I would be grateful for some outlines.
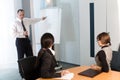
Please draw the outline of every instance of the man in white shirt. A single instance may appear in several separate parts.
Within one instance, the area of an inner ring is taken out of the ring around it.
[[[32,56],[33,56],[32,46],[31,45],[30,41],[28,37],[29,37],[29,27],[30,25],[40,21],[46,19],[46,17],[38,18],[33,18],[35,19],[29,18],[24,18],[24,10],[23,9],[19,9],[17,12],[17,18],[15,22],[14,23],[14,24],[12,28],[13,34],[16,39],[16,45],[18,56],[18,60],[22,58],[24,58],[24,54],[27,56],[25,57]]]

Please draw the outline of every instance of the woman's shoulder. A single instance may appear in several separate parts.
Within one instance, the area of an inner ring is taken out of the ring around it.
[[[99,53],[103,53],[105,51],[101,49],[101,50],[97,52]]]
[[[99,52],[98,50],[97,56],[104,55],[105,54],[104,50],[100,50]]]
[[[40,50],[38,54],[38,56],[43,56],[41,55],[46,56],[50,56],[50,53],[48,49],[43,48],[41,49]]]
[[[102,51],[103,49],[106,53],[106,50],[108,52],[112,52],[112,50],[110,46],[103,48]]]

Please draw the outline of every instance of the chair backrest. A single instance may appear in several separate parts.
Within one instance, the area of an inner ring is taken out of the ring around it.
[[[22,71],[22,73],[25,79],[28,80],[33,80],[33,77],[35,77],[36,69],[35,70],[35,65],[37,57],[36,56],[33,56],[29,57],[18,60],[18,63]]]
[[[113,54],[111,64],[111,69],[113,70],[120,71],[120,52],[116,51],[113,51]]]

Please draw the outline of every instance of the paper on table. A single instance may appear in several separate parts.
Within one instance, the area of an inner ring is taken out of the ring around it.
[[[74,77],[74,73],[69,73],[65,75],[60,78],[56,78],[58,79],[69,80],[70,80]]]

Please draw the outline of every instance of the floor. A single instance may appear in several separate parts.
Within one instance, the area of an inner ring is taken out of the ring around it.
[[[81,65],[72,64],[70,63],[62,62],[58,61],[59,65],[62,65],[62,70],[74,67],[79,66]]]
[[[9,67],[11,68],[6,68],[0,69],[0,80],[22,80],[19,74],[18,69],[17,67]],[[63,62],[58,62],[60,66],[61,65],[62,65],[62,69],[65,69],[77,66],[78,66],[80,65],[71,64]]]

